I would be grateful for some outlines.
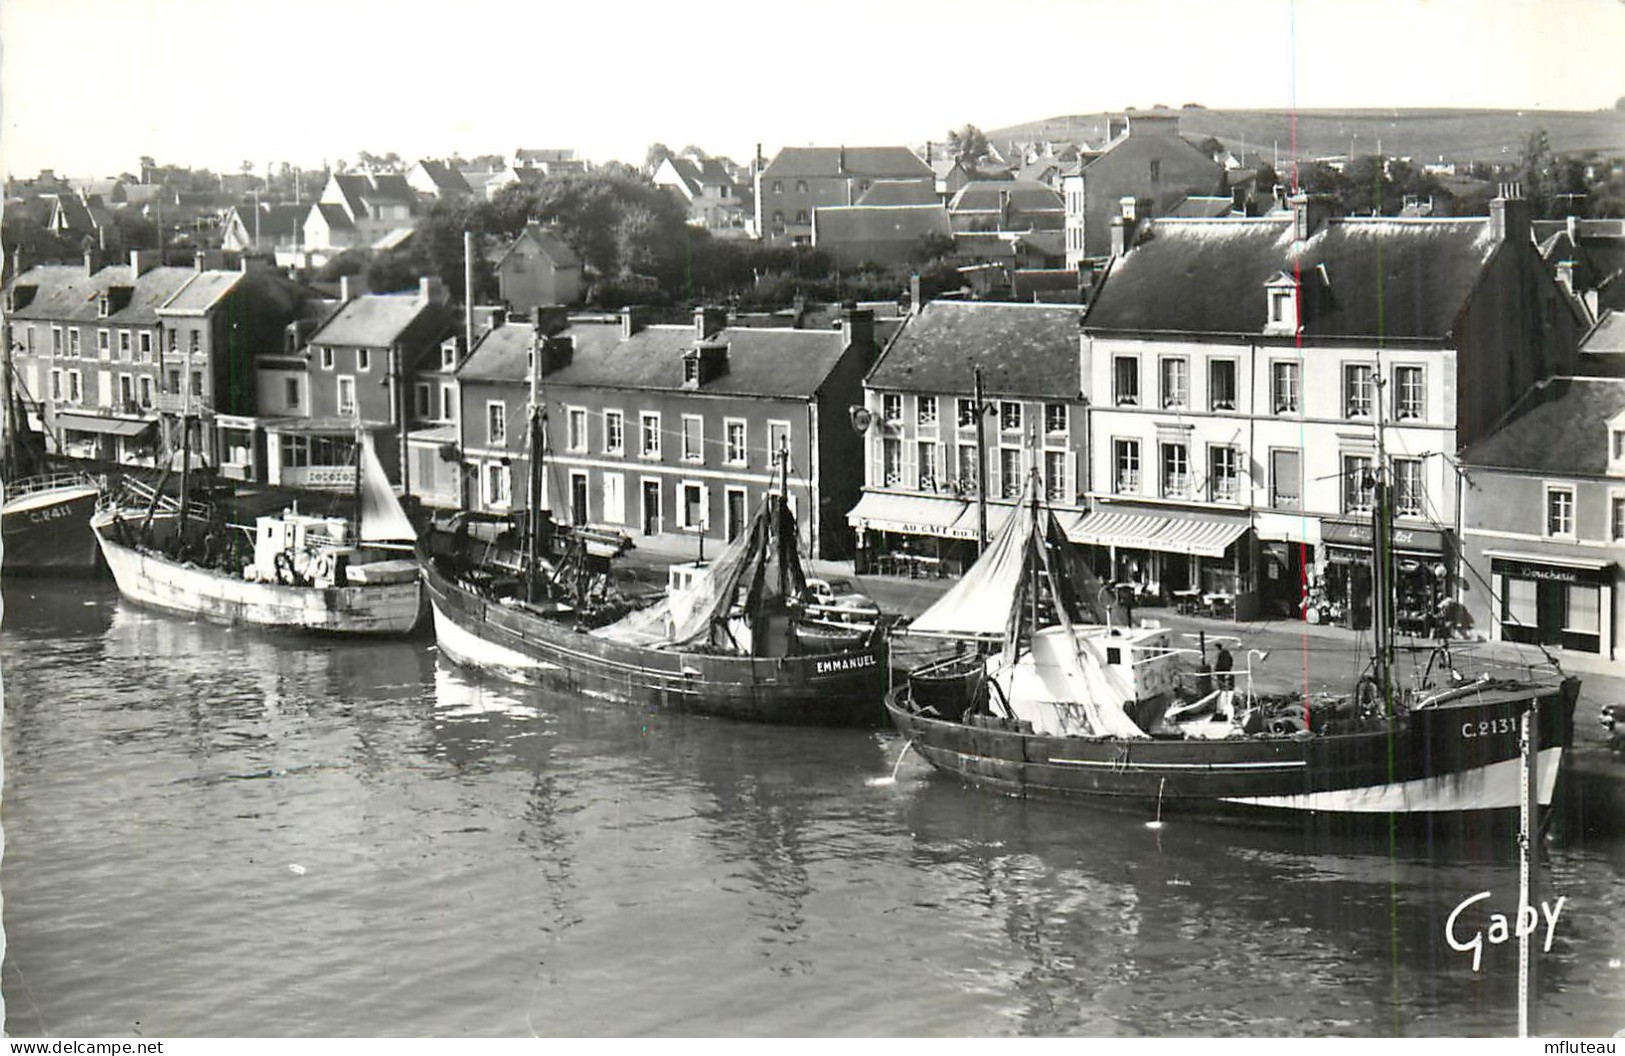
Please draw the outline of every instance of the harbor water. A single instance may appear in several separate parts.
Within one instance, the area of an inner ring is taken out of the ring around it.
[[[978,794],[934,774],[890,732],[762,727],[560,697],[466,674],[438,657],[430,637],[384,643],[277,636],[142,611],[119,601],[110,583],[7,582],[0,656],[4,680],[4,1025],[11,1036],[1038,1035],[1514,1035],[1518,942],[1482,942],[1480,967],[1446,938],[1453,909],[1488,891],[1454,922],[1458,944],[1485,930],[1491,912],[1517,916],[1517,851],[1512,839],[1329,838],[1179,819],[1153,829],[1144,817]],[[1548,1035],[1611,1035],[1625,1025],[1625,838],[1571,830],[1553,842],[1540,896],[1565,900],[1538,961],[1537,1029]]]

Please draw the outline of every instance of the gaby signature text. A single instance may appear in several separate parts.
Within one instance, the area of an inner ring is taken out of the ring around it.
[[[1521,904],[1513,920],[1500,913],[1489,914],[1487,925],[1463,937],[1464,929],[1458,922],[1464,911],[1476,903],[1491,898],[1491,892],[1484,891],[1469,897],[1456,906],[1447,919],[1445,928],[1447,942],[1453,950],[1472,953],[1472,968],[1475,973],[1480,970],[1485,944],[1498,945],[1507,941],[1510,937],[1534,934],[1544,921],[1545,930],[1543,951],[1550,952],[1557,922],[1566,901],[1566,896],[1559,897],[1555,903],[1541,902],[1538,914],[1534,906]]]

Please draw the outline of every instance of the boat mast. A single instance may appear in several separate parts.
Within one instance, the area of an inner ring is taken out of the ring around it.
[[[1374,424],[1376,450],[1372,476],[1373,497],[1372,508],[1373,547],[1372,560],[1373,650],[1373,675],[1386,708],[1392,712],[1394,578],[1392,552],[1392,516],[1388,468],[1385,455],[1383,414],[1384,388],[1379,362],[1373,372],[1375,393]]]
[[[541,385],[543,365],[543,351],[540,334],[533,336],[533,348],[530,378],[530,400],[527,445],[529,470],[527,484],[527,501],[524,562],[526,599],[533,602],[533,590],[539,561],[541,497],[545,482],[546,414]]]
[[[773,524],[774,544],[778,549],[777,560],[779,580],[779,593],[782,598],[788,591],[788,572],[784,558],[784,514],[788,509],[788,467],[789,455],[787,438],[781,436],[780,450],[775,456],[779,463],[780,477],[780,490],[777,507],[773,511]]]
[[[359,546],[361,542],[363,511],[363,498],[362,479],[363,457],[362,453],[363,433],[359,410],[359,400],[354,407],[353,446],[354,475],[353,486],[354,518],[354,545]]]
[[[977,366],[973,371],[973,406],[975,417],[976,455],[976,480],[978,519],[977,554],[979,558],[985,551],[987,542],[987,523],[986,484],[987,476],[984,420],[987,409],[984,404],[981,369]]]
[[[182,435],[182,462],[180,486],[180,505],[176,541],[178,546],[184,543],[188,516],[191,441],[191,356],[189,352],[186,356],[181,382],[183,390],[182,395],[182,409],[180,419]]]

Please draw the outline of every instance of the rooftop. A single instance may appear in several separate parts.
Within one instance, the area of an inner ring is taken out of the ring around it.
[[[990,395],[1057,397],[1079,390],[1079,324],[1084,309],[1074,305],[1046,305],[986,302],[931,301],[907,320],[870,374],[867,383],[874,388],[969,395],[973,386],[973,368],[981,367],[985,392]]]
[[[883,146],[879,147],[785,147],[762,172],[761,179],[809,177],[932,177],[932,170],[906,146]]]
[[[1609,442],[1607,422],[1625,411],[1625,378],[1555,378],[1537,385],[1518,403],[1500,428],[1463,451],[1460,461],[1467,466],[1523,470],[1538,473],[1601,476],[1607,469]]]

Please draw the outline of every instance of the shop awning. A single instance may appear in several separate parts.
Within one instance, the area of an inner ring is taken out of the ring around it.
[[[976,541],[979,529],[979,516],[977,502],[966,502],[964,511],[948,532],[949,537]],[[1011,505],[995,502],[989,502],[986,507],[987,513],[987,531],[989,541],[1000,530],[1014,509]]]
[[[156,421],[126,419],[71,413],[58,413],[55,417],[55,426],[59,429],[93,433],[119,437],[136,437],[156,426]]]
[[[1101,509],[1090,513],[1074,524],[1066,527],[1068,538],[1075,543],[1104,546],[1115,546],[1221,558],[1229,546],[1248,529],[1250,523],[1247,519],[1120,510]]]
[[[958,499],[870,492],[864,494],[858,505],[848,513],[848,524],[854,528],[919,535],[932,535],[954,538],[975,538],[974,512],[969,536],[957,535],[956,522],[961,520],[968,504]]]

